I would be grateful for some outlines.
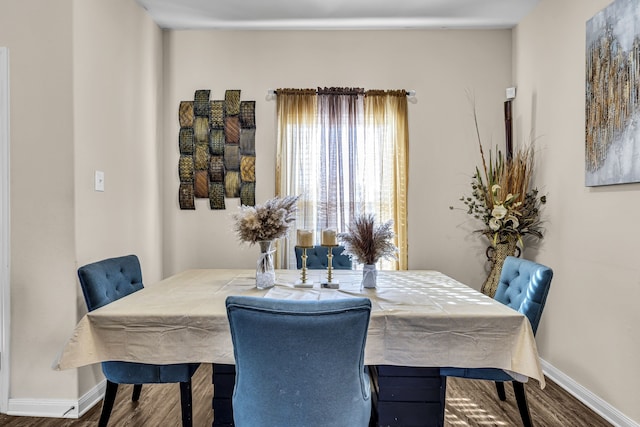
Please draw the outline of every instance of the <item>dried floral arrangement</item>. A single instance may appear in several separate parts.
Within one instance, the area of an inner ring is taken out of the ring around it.
[[[241,206],[241,212],[232,215],[235,221],[234,230],[241,241],[247,242],[252,245],[259,241],[264,241],[276,239],[284,236],[287,232],[291,224],[295,220],[297,209],[297,203],[299,196],[286,196],[282,198],[278,197],[270,199],[261,205],[251,206]]]
[[[394,236],[392,219],[376,226],[375,216],[371,214],[364,214],[355,218],[352,226],[349,226],[349,231],[344,233],[339,233],[337,237],[345,248],[345,253],[349,255],[358,262],[364,264],[375,264],[380,258],[392,259],[396,259],[398,249],[393,243]]]
[[[477,167],[471,183],[472,192],[471,196],[463,196],[459,199],[467,206],[466,213],[482,221],[485,227],[474,231],[484,235],[491,240],[493,246],[500,242],[506,241],[509,236],[515,236],[522,246],[522,237],[528,235],[541,239],[543,235],[540,214],[540,207],[546,203],[546,196],[540,196],[537,188],[530,188],[533,165],[533,150],[531,146],[518,150],[512,159],[506,159],[502,152],[496,149],[495,158],[489,149],[489,162],[486,161],[478,129],[477,117],[474,110],[474,117],[478,144],[482,160],[482,171]]]

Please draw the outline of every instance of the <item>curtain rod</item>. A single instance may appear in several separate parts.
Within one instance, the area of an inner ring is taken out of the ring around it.
[[[277,91],[273,89],[268,89],[267,93],[267,97],[268,99],[273,98],[277,96]],[[416,97],[416,91],[414,90],[408,90],[407,92],[406,90],[406,95],[409,97]]]

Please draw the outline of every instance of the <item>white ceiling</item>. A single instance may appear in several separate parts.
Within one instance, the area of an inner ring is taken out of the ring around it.
[[[160,27],[170,29],[243,29],[247,30],[290,29],[392,29],[471,28],[511,28],[530,12],[539,0],[313,0],[136,0],[150,15]]]

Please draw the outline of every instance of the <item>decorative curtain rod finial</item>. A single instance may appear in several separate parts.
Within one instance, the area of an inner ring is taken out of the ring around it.
[[[268,89],[267,92],[267,96],[266,94],[265,100],[269,101],[274,100],[277,98],[277,93],[275,89]]]
[[[413,104],[416,104],[418,101],[416,94],[416,90],[408,90],[407,93],[407,101]]]

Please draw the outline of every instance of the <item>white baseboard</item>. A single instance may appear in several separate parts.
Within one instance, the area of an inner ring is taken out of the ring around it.
[[[640,427],[640,425],[635,422],[605,401],[581,385],[546,361],[541,358],[541,365],[545,375],[592,410],[616,427]]]
[[[88,392],[86,393],[79,399],[78,404],[79,411],[78,414],[78,418],[80,417],[103,399],[105,393],[106,387],[106,379],[104,379],[94,387]]]
[[[77,400],[65,399],[9,399],[7,415],[18,416],[65,418],[77,419],[89,410],[103,398],[106,386],[106,380],[103,380]]]

